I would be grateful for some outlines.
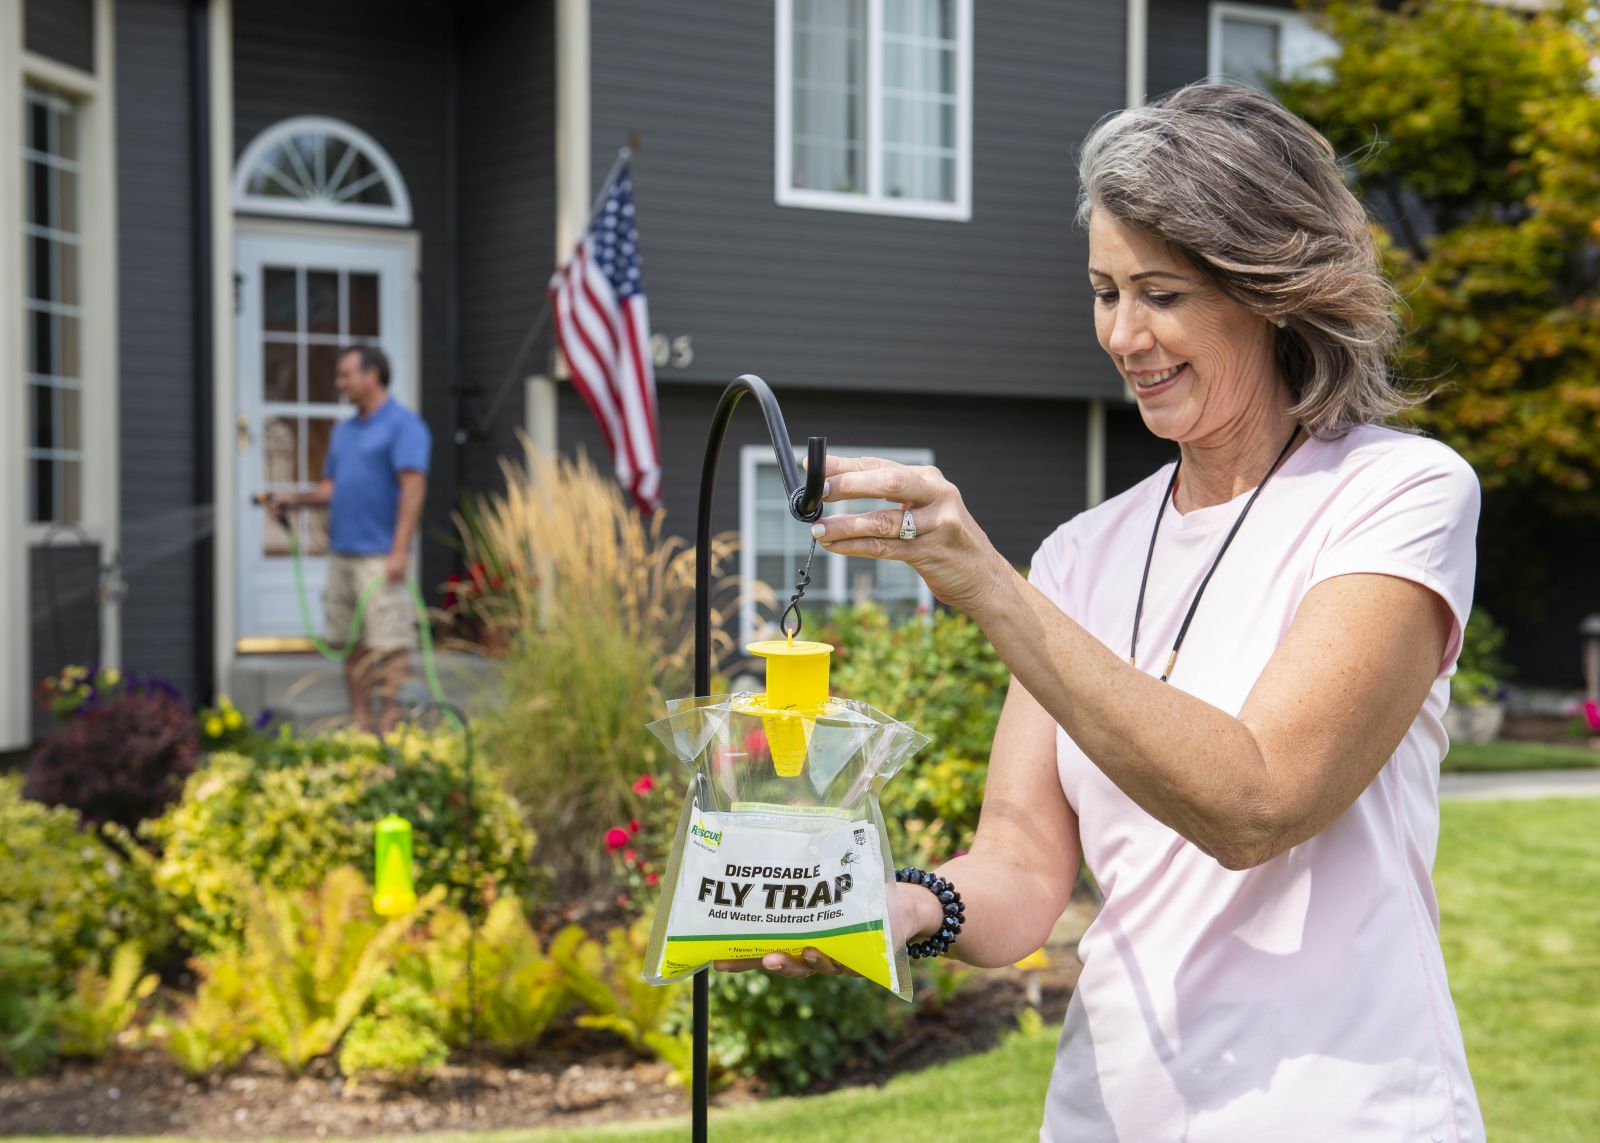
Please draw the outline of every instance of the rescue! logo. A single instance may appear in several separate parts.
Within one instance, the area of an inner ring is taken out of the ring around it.
[[[703,822],[697,819],[692,823],[689,831],[690,835],[706,848],[713,851],[720,846],[723,838],[723,831],[713,831],[707,828]]]

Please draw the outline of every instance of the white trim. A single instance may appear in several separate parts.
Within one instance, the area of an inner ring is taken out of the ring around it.
[[[1148,0],[1127,0],[1126,7],[1125,84],[1125,107],[1134,108],[1144,105],[1147,96],[1148,32]]]
[[[1093,398],[1088,401],[1086,432],[1086,507],[1095,507],[1106,499],[1106,408],[1104,398]]]
[[[554,265],[564,265],[587,228],[590,205],[590,180],[592,156],[590,0],[557,0],[555,17],[556,37],[556,212]],[[570,379],[570,370],[558,346],[551,351],[550,377],[557,381]],[[549,437],[554,443],[556,430],[552,426]]]
[[[754,537],[756,521],[755,485],[758,467],[777,465],[770,443],[741,446],[739,457],[739,491],[740,579],[742,583],[755,583],[757,553]],[[933,450],[925,448],[878,448],[830,445],[830,453],[841,455],[870,456],[910,465],[931,465],[934,460]],[[806,596],[836,606],[850,599],[850,586],[845,571],[849,557],[826,551],[818,546],[815,561],[834,561],[828,590]],[[761,630],[753,598],[741,599],[739,627],[741,647],[759,637]],[[928,585],[919,576],[917,596],[919,606],[931,608],[934,600]],[[782,603],[792,591],[792,585],[771,585]],[[838,506],[830,503],[825,514],[832,515]],[[803,450],[795,449],[797,461],[804,456]]]
[[[22,70],[25,77],[62,93],[75,102],[98,98],[104,82],[95,75],[73,66],[25,50],[22,54]],[[97,67],[103,54],[101,48],[102,33],[110,26],[97,26],[95,39]],[[99,17],[99,4],[96,0],[96,16]]]
[[[774,70],[775,82],[774,176],[775,200],[779,206],[962,222],[970,221],[972,214],[972,130],[974,38],[972,0],[956,0],[956,153],[955,202],[948,203],[892,197],[882,194],[882,80],[883,0],[868,0],[866,85],[867,89],[867,138],[862,142],[867,168],[867,191],[861,194],[792,187],[792,159],[793,23],[792,0],[775,0]]]
[[[27,431],[25,388],[26,353],[22,314],[26,279],[21,227],[25,202],[22,164],[17,159],[23,143],[21,60],[23,17],[21,0],[0,0],[0,92],[8,93],[0,112],[0,232],[0,431],[11,444],[0,443],[0,463],[6,467],[0,477],[0,597],[7,602],[0,609],[0,715],[0,750],[23,747],[31,740],[30,696],[31,612],[28,606],[29,576],[25,466]]]
[[[231,206],[234,101],[232,12],[234,0],[210,0],[208,11],[208,57],[207,98],[210,130],[212,223],[211,228],[213,293],[211,298],[213,411],[213,503],[220,507],[235,503],[234,294],[234,215]],[[232,511],[214,511],[213,554],[213,677],[220,692],[229,686],[236,634],[236,588],[233,571],[237,524]]]
[[[405,181],[389,154],[372,136],[348,123],[326,116],[299,116],[283,120],[262,131],[248,144],[235,167],[231,199],[235,213],[325,221],[381,223],[405,227],[412,224],[412,209]],[[275,147],[300,135],[324,135],[348,144],[374,165],[378,179],[388,188],[393,204],[388,206],[339,201],[333,198],[289,199],[253,194],[247,189],[250,177]]]
[[[1279,33],[1278,79],[1299,75],[1315,76],[1325,73],[1320,61],[1338,52],[1338,44],[1312,21],[1305,12],[1295,8],[1280,8],[1254,4],[1215,0],[1209,5],[1207,44],[1207,75],[1214,82],[1236,77],[1225,76],[1222,71],[1222,30],[1224,21],[1230,19],[1276,26]]]

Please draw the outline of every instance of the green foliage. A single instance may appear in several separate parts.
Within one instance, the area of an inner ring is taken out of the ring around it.
[[[32,1075],[42,1069],[56,1052],[55,1018],[61,1002],[60,994],[51,986],[52,968],[50,957],[37,949],[28,947],[17,932],[0,927],[0,1068],[18,1075]]]
[[[151,881],[150,859],[120,831],[110,827],[104,836],[82,829],[76,813],[64,807],[50,808],[22,797],[20,776],[0,776],[0,932],[11,933],[20,946],[40,952],[46,959],[45,983],[57,991],[67,990],[81,965],[103,965],[122,942],[135,941],[155,956],[166,950],[173,937],[172,923]]]
[[[1497,701],[1503,693],[1503,682],[1512,672],[1501,656],[1505,633],[1482,608],[1473,606],[1462,639],[1462,647],[1455,674],[1451,680],[1452,702],[1462,705],[1478,705]]]
[[[1420,385],[1447,384],[1413,416],[1472,462],[1487,493],[1537,492],[1544,507],[1564,513],[1591,513],[1600,508],[1600,147],[1600,100],[1595,99],[1591,67],[1600,15],[1586,4],[1555,3],[1538,12],[1460,1],[1404,4],[1395,12],[1372,0],[1334,0],[1326,6],[1327,28],[1343,46],[1326,79],[1296,80],[1282,90],[1286,103],[1323,131],[1348,159],[1355,187],[1389,228],[1381,237],[1391,274],[1406,302],[1402,373]]]
[[[720,1066],[764,1079],[778,1092],[797,1092],[830,1078],[847,1062],[864,1055],[876,1061],[883,1059],[883,1046],[910,1009],[884,991],[853,977],[819,975],[803,979],[783,978],[761,971],[711,974],[710,1050]]]
[[[255,880],[284,890],[315,887],[338,866],[371,867],[374,824],[395,809],[413,824],[416,873],[420,887],[447,885],[458,903],[464,895],[469,838],[476,836],[477,866],[488,889],[528,897],[538,885],[530,858],[534,837],[523,823],[521,809],[500,784],[497,771],[481,753],[476,761],[472,811],[465,804],[465,763],[462,739],[450,731],[402,727],[391,736],[386,753],[375,737],[351,731],[300,739],[285,731],[260,743],[255,755],[217,754],[189,779],[181,802],[143,831],[163,848],[156,883],[176,904],[181,924],[194,946],[203,951],[238,938],[243,926],[243,887]]]
[[[837,647],[831,683],[838,694],[866,701],[933,737],[930,745],[882,789],[881,802],[894,852],[901,861],[938,862],[970,847],[981,807],[989,752],[1010,676],[978,625],[960,613],[940,611],[896,625],[882,608],[870,603],[835,609],[821,638]]]
[[[916,984],[915,994],[918,1005],[924,1012],[937,1013],[944,1011],[955,997],[968,986],[976,975],[977,969],[943,957],[913,962],[913,973]]]
[[[188,1075],[198,1077],[233,1069],[255,1045],[255,1020],[249,1009],[249,996],[243,950],[236,946],[225,946],[192,962],[201,980],[194,996],[183,1003],[176,1020],[162,1020],[153,1027],[157,1039],[165,1042],[166,1049]]]
[[[67,998],[56,1018],[60,1034],[59,1049],[63,1055],[98,1058],[108,1053],[132,1022],[141,1003],[153,993],[158,983],[156,974],[143,974],[144,954],[137,944],[128,942],[119,946],[113,954],[109,973],[103,974],[88,964],[78,970],[73,991]]]
[[[339,1055],[340,1071],[351,1080],[373,1077],[410,1084],[444,1064],[450,1050],[437,1030],[445,1021],[442,1006],[416,983],[393,975],[379,979],[373,991],[373,1009],[357,1017],[346,1034]]]
[[[249,895],[244,964],[247,1001],[255,1016],[257,1041],[292,1072],[300,1072],[309,1061],[332,1051],[348,1027],[366,1006],[379,979],[390,969],[410,928],[443,899],[444,886],[437,886],[420,899],[417,910],[380,924],[371,919],[370,888],[356,869],[345,867],[332,871],[317,891],[292,893],[266,887],[253,888]]]
[[[649,985],[641,978],[650,928],[650,916],[610,930],[601,943],[573,925],[563,929],[552,941],[548,954],[561,966],[569,989],[589,1011],[578,1019],[578,1024],[618,1033],[637,1051],[654,1055],[670,1065],[681,1079],[688,1077],[692,1063],[692,1036],[681,1025],[681,1010],[687,997],[687,989]]]

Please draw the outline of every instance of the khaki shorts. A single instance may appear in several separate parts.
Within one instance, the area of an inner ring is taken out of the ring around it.
[[[418,644],[416,611],[405,582],[390,583],[384,578],[387,557],[333,553],[329,556],[327,585],[323,596],[327,641],[336,647],[344,645],[348,639],[357,600],[366,584],[375,578],[382,584],[369,596],[358,637],[360,643],[376,653],[414,649]]]

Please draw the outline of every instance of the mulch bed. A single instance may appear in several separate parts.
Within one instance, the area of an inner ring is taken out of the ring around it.
[[[392,1136],[425,1131],[572,1126],[622,1119],[648,1119],[688,1113],[687,1089],[672,1083],[665,1065],[641,1060],[608,1035],[564,1025],[548,1035],[533,1058],[510,1065],[485,1060],[472,1067],[461,1057],[416,1089],[345,1083],[330,1060],[319,1060],[299,1078],[291,1077],[259,1051],[236,1073],[208,1083],[189,1079],[162,1052],[121,1052],[96,1063],[66,1063],[50,1074],[28,1079],[0,1078],[0,1131],[12,1134],[167,1135],[238,1139]],[[918,1009],[905,1033],[884,1048],[883,1060],[857,1059],[819,1089],[879,1084],[891,1076],[992,1047],[1027,1005],[1024,974],[1011,968],[977,973],[941,1013]],[[1052,966],[1040,974],[1045,1022],[1060,1021],[1079,967],[1070,947],[1051,945]],[[717,1107],[749,1102],[767,1095],[759,1083],[741,1079],[713,1093]]]

